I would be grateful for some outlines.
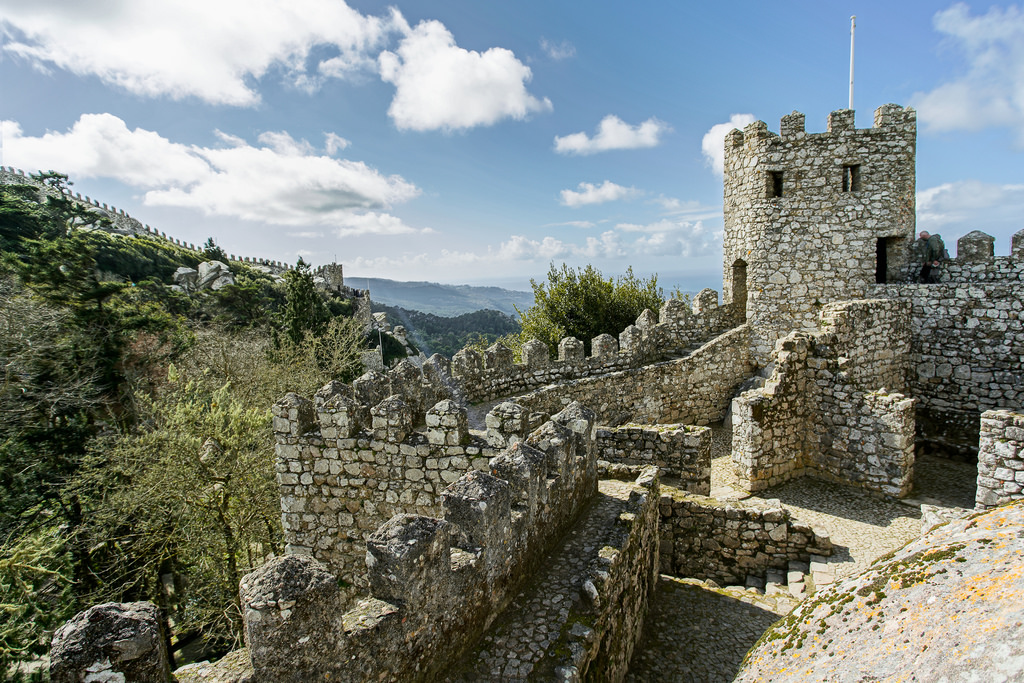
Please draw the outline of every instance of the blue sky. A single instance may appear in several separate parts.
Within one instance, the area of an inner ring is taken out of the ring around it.
[[[935,2],[567,2],[448,0],[428,3],[321,0],[51,0],[0,0],[0,112],[3,165],[68,172],[75,190],[124,209],[141,221],[194,244],[212,236],[230,253],[288,261],[343,262],[348,280],[363,276],[528,288],[530,277],[544,277],[549,263],[594,264],[612,276],[632,265],[638,274],[658,273],[662,286],[689,289],[721,285],[721,139],[730,127],[761,118],[775,131],[781,115],[802,110],[810,132],[824,130],[828,113],[848,105],[849,15],[857,18],[855,110],[859,127],[870,126],[874,108],[889,101],[918,108],[918,227],[941,232],[951,248],[958,236],[978,228],[996,236],[997,254],[1008,254],[1010,235],[1024,225],[1024,10],[1014,5]]]

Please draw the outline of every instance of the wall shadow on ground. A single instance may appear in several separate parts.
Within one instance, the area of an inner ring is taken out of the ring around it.
[[[785,506],[810,510],[827,515],[885,528],[899,518],[920,518],[920,509],[901,503],[895,499],[871,495],[857,488],[806,476],[757,493],[757,499],[779,499]],[[795,518],[800,519],[799,512],[794,512]]]
[[[705,587],[662,575],[653,598],[642,638],[635,651],[626,682],[665,681],[701,683],[731,682],[736,675],[746,653],[779,617],[776,613]]]

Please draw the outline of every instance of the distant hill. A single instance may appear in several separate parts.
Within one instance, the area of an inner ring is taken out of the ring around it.
[[[391,306],[373,301],[373,312],[386,312],[389,324],[403,326],[417,348],[429,356],[436,352],[451,358],[471,341],[482,340],[488,345],[500,337],[521,331],[517,318],[492,309],[476,311],[455,316],[442,316]]]
[[[345,277],[345,285],[362,290],[369,287],[372,301],[411,310],[451,317],[486,309],[492,309],[517,317],[514,306],[524,310],[533,304],[534,298],[532,292],[509,290],[497,287],[480,287],[465,285],[449,285],[427,282],[403,282],[377,278]]]

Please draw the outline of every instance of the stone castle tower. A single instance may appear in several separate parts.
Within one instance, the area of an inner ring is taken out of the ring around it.
[[[343,265],[338,263],[330,263],[321,267],[318,271],[325,280],[327,287],[333,291],[340,291],[344,286]]]
[[[831,112],[826,133],[806,133],[804,114],[795,112],[782,118],[779,135],[770,132],[761,120],[726,136],[724,164],[724,299],[745,306],[746,317],[753,325],[757,355],[766,357],[778,336],[794,329],[816,328],[824,304],[864,296],[867,285],[907,280],[912,268],[911,248],[914,242],[915,207],[916,111],[889,103],[876,109],[873,128],[855,129],[853,109]]]

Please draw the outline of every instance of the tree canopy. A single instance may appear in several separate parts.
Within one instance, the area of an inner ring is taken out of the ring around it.
[[[605,278],[599,270],[590,265],[575,270],[564,264],[558,269],[551,263],[546,282],[530,281],[536,301],[526,312],[520,311],[523,340],[537,339],[548,345],[552,358],[556,355],[559,341],[568,335],[583,341],[588,355],[593,337],[607,333],[616,337],[646,309],[659,310],[663,299],[662,289],[658,287],[656,274],[647,279],[636,277],[631,267],[617,279]]]
[[[279,504],[274,477],[269,405],[290,390],[310,395],[328,379],[350,380],[361,371],[360,354],[368,342],[351,306],[317,290],[305,263],[281,282],[242,263],[231,264],[237,284],[189,295],[170,286],[174,270],[223,253],[211,238],[203,255],[150,236],[120,236],[86,229],[109,221],[64,195],[65,176],[49,174],[38,178],[58,192],[40,192],[39,186],[0,186],[0,448],[0,680],[22,680],[16,665],[46,653],[54,628],[77,611],[101,601],[151,600],[160,605],[175,644],[202,637],[202,656],[215,657],[237,644],[241,636],[237,594],[238,577],[281,548]]]

